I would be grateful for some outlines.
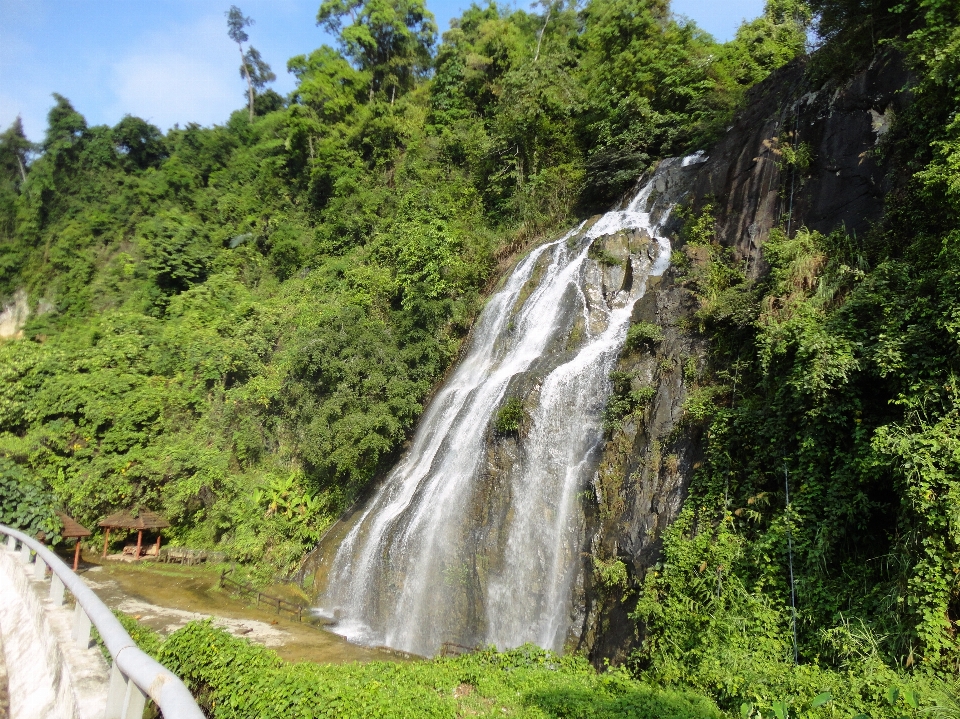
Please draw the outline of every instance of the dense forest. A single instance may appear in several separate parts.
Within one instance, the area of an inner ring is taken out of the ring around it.
[[[27,292],[33,310],[22,341],[4,343],[0,448],[10,475],[27,476],[82,521],[92,523],[116,508],[141,505],[161,508],[177,526],[175,539],[191,545],[223,544],[236,558],[287,570],[400,447],[422,407],[423,400],[454,357],[500,261],[579,214],[609,204],[658,158],[703,145],[720,132],[750,85],[804,50],[806,10],[776,5],[723,46],[695,27],[672,19],[665,3],[602,2],[581,8],[550,6],[540,15],[488,6],[468,9],[437,47],[435,22],[422,4],[365,3],[352,19],[345,4],[323,5],[317,20],[340,35],[339,49],[324,47],[287,63],[299,84],[289,99],[261,86],[253,101],[253,117],[239,109],[224,126],[175,128],[165,135],[139,118],[126,117],[115,127],[89,127],[65,97],[56,96],[46,136],[38,148],[29,144],[16,124],[3,135],[2,293]]]
[[[913,716],[921,700],[915,690],[960,667],[955,625],[960,619],[960,416],[960,6],[953,0],[772,0],[726,44],[672,14],[666,0],[546,1],[530,11],[473,5],[441,36],[422,0],[325,0],[316,18],[338,41],[287,61],[298,87],[286,98],[268,88],[272,70],[258,54],[244,56],[248,91],[224,126],[160,129],[129,115],[112,127],[91,125],[58,94],[41,144],[30,143],[18,121],[0,136],[0,296],[30,308],[21,336],[0,343],[0,521],[57,537],[56,508],[91,526],[118,508],[150,507],[171,518],[174,543],[222,549],[266,578],[290,574],[326,529],[398,455],[432,389],[455,358],[486,295],[516,253],[613,203],[660,159],[707,148],[724,133],[753,86],[790,62],[803,63],[811,83],[846,79],[880,53],[896,53],[911,72],[909,111],[900,115],[882,148],[898,175],[882,221],[864,236],[781,228],[763,250],[770,271],[752,282],[711,235],[710,207],[687,213],[686,242],[710,248],[708,271],[686,269],[701,304],[690,330],[710,339],[712,382],[696,417],[708,426],[705,462],[694,478],[686,507],[667,538],[660,568],[630,586],[641,641],[627,669],[637,677],[695,689],[733,713]],[[784,160],[802,169],[812,161],[799,146]],[[789,541],[795,610],[783,559]]]

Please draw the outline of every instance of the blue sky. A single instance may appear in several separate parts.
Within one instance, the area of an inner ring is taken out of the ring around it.
[[[243,105],[244,84],[238,73],[239,60],[236,46],[227,38],[224,14],[231,0],[0,0],[0,127],[6,128],[19,113],[31,140],[42,140],[53,91],[66,96],[91,124],[114,124],[127,113],[141,116],[166,130],[176,123],[198,122],[205,125],[223,122],[232,110]],[[249,31],[251,41],[278,74],[274,88],[283,94],[293,89],[293,79],[285,70],[287,58],[307,52],[330,40],[314,23],[320,0],[234,0],[256,23]],[[674,12],[690,17],[720,40],[731,38],[741,20],[759,15],[764,0],[673,0]],[[426,0],[442,31],[471,0]]]

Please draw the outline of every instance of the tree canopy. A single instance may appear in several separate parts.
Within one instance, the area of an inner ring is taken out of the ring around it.
[[[432,49],[435,43],[437,30],[433,15],[427,9],[423,0],[325,0],[318,11],[316,23],[333,33],[337,33],[343,54],[355,63],[358,69],[370,74],[370,99],[380,92],[393,103],[398,93],[408,92],[430,69]]]

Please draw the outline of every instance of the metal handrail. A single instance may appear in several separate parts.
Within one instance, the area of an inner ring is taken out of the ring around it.
[[[68,589],[76,600],[77,606],[74,617],[73,638],[83,648],[89,648],[91,623],[96,627],[113,660],[105,719],[139,719],[142,714],[146,696],[154,701],[165,719],[205,719],[203,714],[189,690],[178,677],[139,648],[112,612],[99,598],[62,560],[36,540],[17,530],[0,525],[0,534],[6,534],[8,549],[16,551],[16,541],[20,543],[24,563],[29,563],[31,550],[35,555],[35,578],[45,578],[47,566],[52,570],[50,597],[58,604],[62,603],[63,589]]]

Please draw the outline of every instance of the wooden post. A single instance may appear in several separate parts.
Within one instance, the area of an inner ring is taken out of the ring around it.
[[[158,534],[156,544],[156,554],[157,560],[159,563],[160,558],[161,538],[159,531],[158,530]]]
[[[79,563],[81,547],[79,538],[77,538],[75,546],[73,569],[75,571],[77,571]]]
[[[143,530],[138,530],[136,550],[135,556],[135,560],[138,560],[140,558],[142,542],[142,536]]]
[[[103,558],[106,558],[107,554],[110,531],[110,528],[107,526],[105,534],[103,554]]]

